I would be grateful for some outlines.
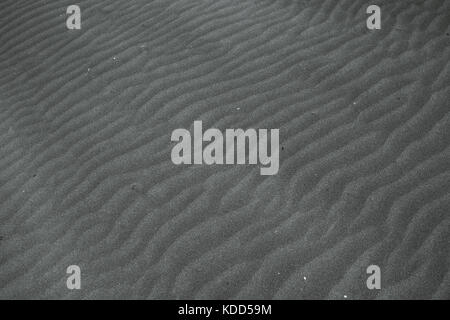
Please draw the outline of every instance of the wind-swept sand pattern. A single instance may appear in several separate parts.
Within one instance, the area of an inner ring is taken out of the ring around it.
[[[368,31],[366,25],[368,1],[342,0],[158,0],[77,1],[82,10],[82,30],[66,30],[65,11],[72,1],[5,0],[0,3],[0,298],[178,298],[347,299],[450,298],[450,67],[450,1],[382,0],[382,30]],[[261,176],[256,166],[177,166],[171,163],[171,132],[177,128],[191,128],[194,120],[203,120],[204,127],[231,128],[279,128],[281,149],[279,175]],[[66,268],[74,263],[82,269],[82,290],[66,289]],[[382,290],[366,289],[366,267],[379,264],[382,272]]]

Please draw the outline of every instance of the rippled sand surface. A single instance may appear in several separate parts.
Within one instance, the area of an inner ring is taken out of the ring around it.
[[[450,299],[450,64],[450,1],[381,0],[382,30],[370,31],[366,26],[368,1],[342,0],[158,0],[81,0],[82,30],[67,30],[65,23],[68,1],[6,0],[0,2],[0,298],[67,299],[131,298],[148,299],[188,298],[301,299]],[[194,120],[202,120],[205,127],[228,128],[280,128],[280,171],[275,176],[261,176],[257,166],[175,166],[171,161],[171,132],[177,128],[191,128]],[[66,268],[74,263],[82,269],[82,290],[66,289]],[[382,290],[368,290],[366,268],[373,264],[381,266]]]

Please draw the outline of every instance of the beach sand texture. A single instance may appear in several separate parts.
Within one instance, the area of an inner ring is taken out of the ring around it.
[[[176,299],[450,299],[450,0],[381,0],[376,2],[382,9],[382,30],[368,30],[366,9],[371,1],[351,0],[115,0],[48,1],[40,0],[1,0],[0,9],[0,299]],[[261,176],[257,165],[174,165],[171,160],[171,132],[178,128],[192,128],[194,120],[202,120],[205,128],[280,128],[280,169],[276,176]],[[82,9],[82,30],[66,29],[66,7],[77,3]],[[82,272],[82,290],[66,289],[66,267],[79,264]],[[373,264],[381,266],[382,290],[368,290],[366,268]]]

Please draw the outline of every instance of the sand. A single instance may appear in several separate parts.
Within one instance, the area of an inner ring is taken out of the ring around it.
[[[450,299],[450,67],[450,1],[377,0],[382,9],[382,30],[366,29],[368,1],[342,0],[116,0],[81,0],[82,30],[67,30],[65,23],[68,1],[5,0],[0,3],[0,299]],[[256,166],[175,166],[171,161],[171,132],[177,128],[191,128],[196,119],[214,128],[280,128],[280,169],[276,176],[261,176]],[[66,289],[66,267],[79,264],[82,274],[82,290]],[[375,263],[382,271],[382,290],[368,290],[366,268]]]

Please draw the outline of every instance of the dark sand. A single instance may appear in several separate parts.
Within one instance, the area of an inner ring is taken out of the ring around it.
[[[410,299],[450,299],[450,0],[418,0],[376,1],[382,8],[382,30],[367,31],[365,10],[372,1],[304,0],[93,0],[77,1],[82,10],[82,31],[67,31],[65,10],[73,1],[2,0],[0,6],[0,298],[171,298]],[[203,120],[204,127],[231,128],[280,128],[280,170],[277,176],[261,176],[256,166],[175,166],[170,160],[170,133],[176,128],[190,128],[194,120]],[[82,269],[82,291],[69,291],[66,287],[66,268],[73,263]],[[382,290],[366,289],[366,267],[377,263],[382,270]]]

